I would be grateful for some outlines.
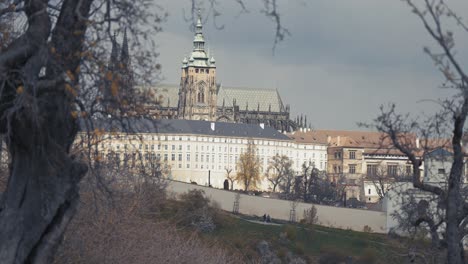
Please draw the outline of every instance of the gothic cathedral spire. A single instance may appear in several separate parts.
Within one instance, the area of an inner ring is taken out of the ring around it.
[[[122,46],[120,60],[122,64],[126,67],[128,66],[130,62],[130,58],[129,51],[127,33],[127,29],[125,29],[122,43]]]
[[[189,58],[184,58],[182,62],[182,73],[179,91],[178,114],[178,119],[205,120],[216,121],[217,102],[216,71],[215,59],[212,56],[211,60],[205,50],[205,40],[203,34],[203,25],[200,11],[199,10],[195,28],[195,33],[193,43],[193,49]]]

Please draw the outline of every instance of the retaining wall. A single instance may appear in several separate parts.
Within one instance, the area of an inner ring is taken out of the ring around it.
[[[366,225],[371,228],[373,232],[380,233],[386,233],[386,213],[377,211],[318,205],[315,206],[317,210],[318,224],[324,226],[358,231],[362,231]],[[268,213],[273,219],[290,220],[291,203],[290,201],[254,196],[241,194],[239,202],[239,212],[243,214],[261,216]],[[168,188],[168,192],[178,195],[193,189],[198,189],[203,190],[208,197],[218,203],[223,210],[232,211],[234,206],[235,196],[238,193],[197,185],[174,181],[169,181]],[[312,204],[306,203],[298,203],[296,209],[296,215],[297,219],[302,219],[304,210],[311,208]]]

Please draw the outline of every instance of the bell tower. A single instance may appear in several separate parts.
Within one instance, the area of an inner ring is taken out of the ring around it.
[[[198,17],[195,29],[195,33],[192,53],[188,59],[185,57],[182,62],[182,72],[179,90],[178,113],[178,118],[180,119],[216,121],[217,99],[216,76],[216,68],[214,56],[210,58],[205,51],[205,43],[202,30],[203,30],[200,11],[198,11]]]

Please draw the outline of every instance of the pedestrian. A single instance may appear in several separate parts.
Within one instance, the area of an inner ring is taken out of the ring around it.
[[[263,222],[266,222],[266,214],[264,214],[263,217]]]
[[[266,218],[266,222],[270,223],[271,221],[269,213]]]

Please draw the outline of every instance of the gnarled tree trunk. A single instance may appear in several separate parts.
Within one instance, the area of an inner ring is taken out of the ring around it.
[[[86,26],[86,21],[92,0],[65,0],[61,7],[60,14],[53,31],[47,9],[48,0],[31,0],[24,3],[25,10],[28,20],[28,30],[0,54],[0,83],[2,90],[0,101],[0,131],[7,134],[7,143],[12,159],[9,179],[6,191],[2,195],[0,207],[0,263],[49,263],[65,229],[75,213],[79,197],[78,186],[80,180],[86,171],[87,167],[68,154],[78,130],[77,120],[72,116],[74,98],[70,90],[79,83],[78,72]]]

